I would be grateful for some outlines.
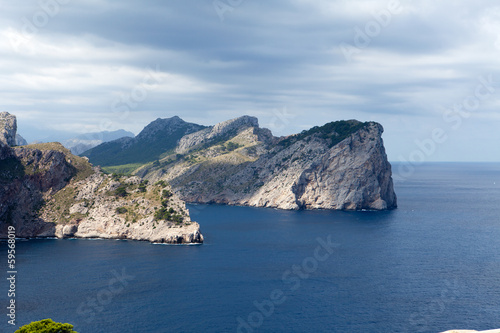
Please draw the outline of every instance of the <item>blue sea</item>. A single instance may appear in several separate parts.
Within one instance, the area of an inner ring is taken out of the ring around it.
[[[429,163],[417,167],[414,173],[395,185],[399,206],[397,210],[380,212],[296,211],[210,205],[189,205],[192,218],[200,223],[206,242],[198,246],[153,245],[146,242],[106,240],[33,240],[17,242],[16,321],[19,325],[46,318],[71,323],[79,333],[168,332],[355,332],[371,333],[410,332],[439,332],[456,328],[482,330],[500,328],[500,164],[484,163]],[[7,324],[7,283],[4,277],[0,292],[3,311],[0,332],[14,332],[15,328]],[[6,273],[7,244],[1,243],[2,269]]]

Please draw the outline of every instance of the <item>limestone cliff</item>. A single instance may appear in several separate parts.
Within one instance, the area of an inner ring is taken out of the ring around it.
[[[166,182],[149,184],[136,177],[127,178],[103,174],[99,168],[93,168],[85,158],[72,155],[68,150],[58,143],[41,144],[10,148],[1,140],[0,145],[0,238],[6,238],[8,225],[13,225],[16,229],[16,236],[25,238],[38,237],[52,237],[111,238],[145,240],[162,243],[202,243],[203,239],[197,223],[190,221],[189,214],[183,202],[172,191]],[[3,131],[4,137],[15,138],[15,127],[13,131]]]
[[[17,126],[16,117],[12,115],[7,112],[0,112],[0,141],[9,146],[16,146],[16,136]]]
[[[364,209],[381,210],[396,208],[397,202],[393,187],[391,168],[386,155],[381,136],[384,128],[379,124],[372,122],[362,123],[354,120],[334,122],[288,137],[276,138],[266,129],[259,128],[257,118],[243,116],[185,136],[179,140],[175,152],[158,161],[138,169],[135,174],[150,180],[166,179],[184,201],[202,203],[217,203],[288,209],[323,209],[360,210]]]
[[[55,195],[49,198],[39,214],[44,220],[61,222],[55,227],[55,236],[60,237],[101,238],[145,240],[157,243],[171,243],[175,244],[190,243],[202,243],[203,239],[197,223],[190,220],[189,214],[183,201],[171,193],[169,185],[161,181],[155,184],[149,184],[136,177],[128,178],[103,174],[98,168],[94,168],[94,173],[86,179],[71,183]]]

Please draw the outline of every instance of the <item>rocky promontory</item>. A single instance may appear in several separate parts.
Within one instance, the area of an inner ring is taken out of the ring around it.
[[[0,112],[0,142],[1,142],[8,146],[12,146],[16,145],[16,138],[17,124],[16,117],[12,115],[7,112]]]
[[[168,181],[179,196],[187,202],[211,203],[292,209],[381,210],[397,208],[397,201],[393,186],[391,166],[387,159],[382,139],[383,127],[374,121],[364,123],[354,120],[333,122],[298,134],[279,138],[273,136],[269,130],[260,128],[256,117],[244,116],[184,136],[179,141],[174,152],[137,170],[134,174],[153,181],[161,179]]]
[[[6,143],[15,144],[15,117],[9,116],[2,119],[10,119],[2,132],[3,138],[0,142],[0,238],[6,238],[8,226],[15,226],[16,236],[24,238],[41,237],[59,237],[132,239],[163,243],[183,244],[188,243],[202,243],[203,239],[197,223],[190,220],[189,213],[184,204],[172,191],[168,183],[161,181],[151,184],[138,178],[104,174],[99,168],[93,166],[84,158],[73,155],[68,150],[58,143],[37,144],[20,147],[9,147]]]

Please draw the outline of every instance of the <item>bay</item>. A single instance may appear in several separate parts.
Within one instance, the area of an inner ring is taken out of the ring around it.
[[[382,332],[438,332],[454,328],[483,329],[500,328],[500,163],[429,163],[418,167],[408,178],[396,184],[399,209],[384,212],[286,211],[270,209],[211,205],[188,205],[193,219],[200,223],[206,242],[198,246],[155,245],[144,242],[108,240],[17,240],[16,320],[19,325],[46,318],[72,323],[78,332]],[[4,314],[0,327],[1,332],[12,332],[16,329],[7,324],[7,284],[3,278],[0,298]],[[6,259],[7,246],[2,241],[0,251]],[[2,271],[7,272],[6,261],[2,259]]]

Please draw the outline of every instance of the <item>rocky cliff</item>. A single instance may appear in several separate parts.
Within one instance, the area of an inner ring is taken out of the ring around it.
[[[387,160],[382,138],[383,129],[381,125],[373,122],[362,123],[354,120],[334,122],[288,137],[274,138],[269,130],[259,128],[257,118],[245,116],[181,137],[174,152],[155,163],[137,169],[136,174],[150,180],[166,179],[184,201],[202,203],[214,203],[295,209],[382,210],[396,208],[397,202],[393,188],[391,166]]]
[[[8,225],[13,225],[16,229],[16,237],[52,237],[111,238],[145,240],[162,243],[202,243],[203,239],[198,224],[190,220],[188,211],[182,201],[172,192],[168,184],[160,181],[154,184],[149,184],[136,177],[127,178],[103,174],[99,168],[93,168],[85,158],[72,155],[68,150],[58,143],[40,144],[11,148],[0,140],[0,238],[6,238]],[[8,141],[16,136],[15,129],[3,132]]]
[[[7,112],[0,112],[0,142],[1,142],[8,146],[16,146],[16,138],[17,124],[16,117],[12,115]]]

